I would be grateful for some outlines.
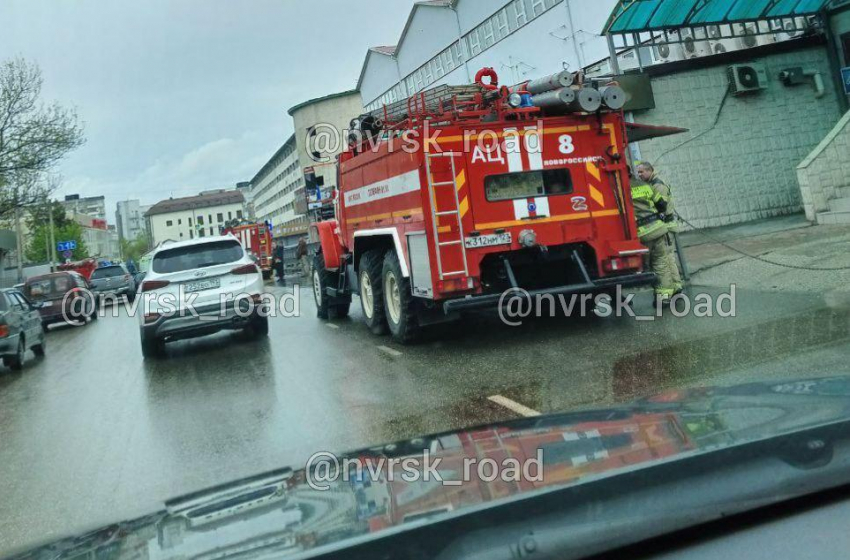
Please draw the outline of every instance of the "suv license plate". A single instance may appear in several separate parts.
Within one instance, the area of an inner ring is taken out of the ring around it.
[[[465,240],[465,248],[473,248],[486,247],[498,245],[511,244],[512,240],[512,236],[510,232],[503,233],[483,235],[473,237],[467,237]]]
[[[185,292],[196,292],[211,289],[220,288],[220,279],[209,279],[208,280],[204,280],[192,282],[185,284]]]

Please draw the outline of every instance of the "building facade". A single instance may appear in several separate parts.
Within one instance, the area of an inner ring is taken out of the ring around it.
[[[146,222],[144,215],[150,207],[141,205],[139,200],[135,199],[134,200],[118,201],[116,209],[116,227],[120,239],[132,241],[141,236],[147,236]]]
[[[288,227],[303,221],[303,213],[296,212],[296,194],[303,195],[304,175],[298,157],[295,138],[293,133],[257,173],[251,181],[250,202],[253,206],[254,218],[258,221],[272,223],[273,229]]]
[[[68,213],[83,214],[103,220],[107,220],[107,216],[104,196],[88,197],[81,197],[75,194],[65,196],[65,198],[61,203]]]
[[[607,41],[599,35],[617,0],[589,2],[582,0],[435,0],[415,3],[395,46],[372,47],[367,53],[358,83],[366,109],[371,110],[408,97],[413,94],[440,84],[454,85],[471,83],[480,67],[494,67],[504,84],[513,84],[552,73],[566,67],[573,70],[588,66],[608,56]]]
[[[155,246],[165,241],[179,241],[209,236],[218,235],[225,222],[234,219],[244,217],[245,198],[241,192],[234,190],[227,190],[204,192],[196,196],[163,200],[152,206],[145,215],[148,230],[152,245]]]
[[[78,213],[67,212],[68,218],[74,221],[82,226],[82,241],[84,242],[90,256],[97,258],[111,260],[120,258],[120,246],[119,235],[116,227],[107,225],[106,220],[94,216]]]

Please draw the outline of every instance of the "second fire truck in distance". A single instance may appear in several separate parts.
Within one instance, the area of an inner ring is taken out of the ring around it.
[[[220,232],[224,235],[231,234],[239,240],[244,249],[255,257],[264,279],[269,279],[272,274],[272,239],[271,232],[266,224],[262,223],[250,223],[246,221],[240,222],[235,220],[231,223],[228,223]]]
[[[388,331],[402,344],[415,338],[421,326],[458,315],[459,311],[501,305],[505,291],[523,289],[531,295],[611,292],[616,287],[649,285],[655,277],[644,270],[647,249],[639,243],[631,199],[627,157],[627,125],[647,136],[646,127],[625,123],[622,110],[626,95],[615,82],[586,82],[581,74],[565,72],[510,88],[498,86],[497,74],[490,68],[480,71],[473,86],[441,86],[353,120],[349,147],[339,158],[336,219],[313,224],[321,244],[313,266],[313,288],[320,318],[347,316],[353,294],[359,295],[366,323],[376,335]]]

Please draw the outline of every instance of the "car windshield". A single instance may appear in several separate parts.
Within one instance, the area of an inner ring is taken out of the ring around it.
[[[171,273],[231,263],[240,260],[244,253],[240,244],[233,240],[226,240],[162,250],[155,255],[152,262],[152,270],[157,273]]]
[[[10,310],[0,316],[0,559],[243,560],[302,558],[631,558],[652,553],[609,549],[652,539],[647,550],[686,539],[655,539],[680,529],[708,539],[700,524],[714,521],[755,527],[748,508],[799,509],[814,490],[833,500],[850,482],[850,335],[850,0],[0,0],[0,286]],[[823,523],[776,533],[804,549],[798,534],[841,546],[850,539],[847,522],[838,531]],[[798,553],[779,539],[740,555],[718,546],[730,560],[748,555],[850,557],[850,545],[834,554]]]
[[[102,267],[94,270],[91,275],[91,280],[106,278],[122,276],[128,273],[121,267],[119,266],[111,266],[107,267]]]

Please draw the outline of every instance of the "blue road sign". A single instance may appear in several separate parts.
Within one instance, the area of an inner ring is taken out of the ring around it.
[[[841,69],[841,73],[843,85],[844,90],[845,94],[850,95],[850,66]]]
[[[62,256],[66,259],[70,259],[73,255],[72,251],[66,250],[67,251],[63,251]]]
[[[59,252],[72,251],[76,249],[77,247],[76,241],[71,240],[69,241],[65,241],[57,242],[57,249]]]

